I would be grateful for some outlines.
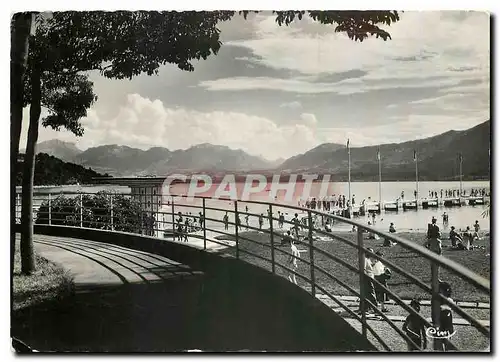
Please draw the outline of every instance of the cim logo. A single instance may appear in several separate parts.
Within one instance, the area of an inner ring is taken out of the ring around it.
[[[433,327],[428,327],[426,330],[426,334],[428,338],[435,339],[448,339],[455,335],[456,331],[451,332],[447,331],[440,331],[439,328]]]

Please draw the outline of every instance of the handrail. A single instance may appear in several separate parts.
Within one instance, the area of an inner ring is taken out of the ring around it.
[[[96,195],[96,192],[66,192],[50,193],[38,192],[35,199],[42,202],[43,210],[34,205],[38,222],[53,225],[67,225],[111,230],[120,232],[125,227],[128,232],[154,237],[162,232],[170,233],[174,240],[186,233],[183,226],[179,234],[177,227],[176,212],[181,212],[185,218],[200,218],[196,213],[185,214],[185,209],[199,209],[203,217],[203,224],[196,227],[203,235],[193,234],[188,235],[197,239],[203,239],[203,250],[208,248],[207,241],[228,247],[229,245],[207,236],[207,232],[234,239],[235,245],[229,247],[235,252],[235,258],[251,262],[240,254],[249,255],[270,264],[272,273],[277,275],[276,266],[297,276],[309,284],[312,296],[316,297],[316,289],[321,291],[350,315],[361,323],[362,335],[367,337],[367,331],[377,340],[384,349],[390,350],[387,344],[373,329],[366,313],[367,306],[373,309],[380,318],[380,323],[384,323],[393,330],[407,343],[414,344],[410,338],[374,304],[366,298],[366,283],[369,279],[364,273],[365,255],[378,259],[418,287],[424,292],[432,295],[431,305],[434,324],[440,326],[439,309],[442,304],[448,305],[486,337],[490,338],[490,331],[472,316],[458,305],[447,300],[438,289],[439,267],[448,270],[479,290],[489,295],[491,291],[490,282],[459,264],[443,256],[438,255],[415,243],[395,235],[386,233],[372,227],[344,217],[317,210],[308,209],[291,205],[255,200],[246,200],[214,199],[209,197],[195,196],[129,193],[101,192],[105,200],[109,200],[107,206],[91,207],[87,206],[88,195]],[[364,246],[363,232],[369,232],[396,243],[429,261],[432,270],[430,286],[411,273],[386,258],[378,256]],[[354,296],[359,297],[361,315],[360,317],[317,281],[315,270],[325,275],[330,282],[338,284]],[[325,236],[333,240],[338,240],[357,254],[359,264],[355,266],[317,245],[314,241],[315,235]],[[275,244],[275,236],[281,232],[273,227],[276,221],[284,231],[288,226],[292,232],[289,239],[308,245],[309,259],[294,255]],[[315,262],[316,255],[320,255],[328,261],[346,268],[351,272],[359,275],[359,292],[348,282],[344,281]],[[356,242],[314,226],[314,220],[320,219],[354,226],[357,230]],[[432,326],[427,319],[408,305],[395,293],[375,279],[371,279],[371,283],[391,297],[395,304],[417,317],[427,326]],[[125,219],[121,219],[121,213],[130,211],[112,200],[116,195],[138,200],[140,215],[130,215]],[[309,266],[310,276],[303,275],[293,268],[281,264],[276,255],[286,255]],[[296,225],[292,220],[279,220],[273,213],[273,208],[290,211],[285,215],[300,213],[300,218],[306,222],[298,224],[301,231],[294,232]],[[239,214],[254,218],[263,216],[266,226],[258,228],[252,225],[247,225],[240,219],[238,226],[236,222]],[[226,213],[232,216],[226,224],[232,228],[226,232],[213,225],[224,225],[220,218],[208,217],[207,212]],[[258,241],[240,234],[238,228],[259,232],[269,236],[268,241]],[[59,197],[69,196],[77,196],[75,204],[59,208],[57,204]],[[247,211],[248,205],[268,206],[261,214]],[[221,201],[228,202],[228,208],[213,207],[207,201]],[[240,245],[240,241],[258,246],[259,249],[252,250]],[[267,250],[271,253],[259,255],[258,250]],[[16,217],[20,206],[16,202]],[[161,210],[156,206],[163,206],[167,211]],[[67,215],[66,218],[58,218],[59,215]],[[456,349],[452,343],[448,342],[450,347]],[[191,203],[183,203],[184,199]]]

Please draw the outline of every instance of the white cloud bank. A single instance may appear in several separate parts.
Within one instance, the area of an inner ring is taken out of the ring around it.
[[[271,119],[248,115],[243,113],[217,111],[204,113],[180,108],[176,109],[166,108],[161,101],[148,99],[136,94],[129,94],[124,104],[115,116],[105,119],[93,110],[89,110],[88,117],[82,120],[86,133],[80,139],[65,131],[57,132],[41,127],[39,141],[57,138],[64,141],[76,142],[80,149],[106,144],[117,144],[146,149],[153,146],[167,147],[172,150],[185,148],[205,142],[229,146],[234,149],[240,148],[253,155],[262,155],[268,159],[285,158],[304,152],[324,142],[333,142],[343,144],[349,136],[354,147],[383,143],[398,142],[426,137],[445,132],[451,129],[465,129],[472,126],[470,118],[442,117],[412,115],[407,117],[394,119],[393,123],[387,125],[363,127],[363,133],[357,128],[319,128],[316,116],[311,113],[298,114],[295,120],[291,120],[281,127]],[[25,143],[27,126],[25,121],[22,138]],[[478,118],[476,125],[488,118]]]

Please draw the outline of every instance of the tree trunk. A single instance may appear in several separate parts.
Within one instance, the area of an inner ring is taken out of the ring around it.
[[[23,85],[23,76],[25,71],[28,54],[28,43],[32,20],[32,13],[18,13],[13,16],[11,24],[11,97],[10,101],[11,123],[11,169],[10,192],[10,200],[11,206],[10,210],[11,226],[11,271],[13,271],[15,250],[15,229],[16,207],[16,191],[17,175],[18,171],[17,162],[19,151],[20,136],[22,127],[23,101],[24,86]]]
[[[24,169],[22,183],[22,204],[21,227],[21,270],[23,274],[31,274],[35,269],[35,264],[33,238],[33,193],[34,173],[36,146],[38,138],[39,121],[41,110],[41,86],[40,71],[34,61],[32,64],[31,85],[31,93],[30,120],[28,133],[26,153],[24,161]]]

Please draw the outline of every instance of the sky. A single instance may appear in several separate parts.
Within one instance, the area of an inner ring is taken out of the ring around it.
[[[162,66],[158,76],[141,75],[131,80],[111,80],[91,74],[98,100],[82,121],[85,131],[85,136],[78,138],[65,131],[58,132],[40,127],[39,141],[58,139],[75,143],[81,149],[107,144],[117,144],[146,149],[158,145],[175,151],[206,142],[230,147],[272,160],[294,156],[326,142],[345,144],[348,138],[352,147],[407,141],[431,136],[451,130],[464,130],[490,119],[490,18],[486,12],[444,11],[406,11],[400,14],[400,21],[386,28],[393,38],[387,41],[373,38],[360,42],[349,40],[346,35],[333,32],[333,25],[322,25],[307,17],[288,26],[279,26],[269,12],[252,15],[246,20],[239,16],[219,26],[223,44],[218,54],[194,63],[195,72],[185,72],[172,65]],[[27,124],[25,120],[21,147],[25,147]],[[24,120],[28,119],[28,108]]]

